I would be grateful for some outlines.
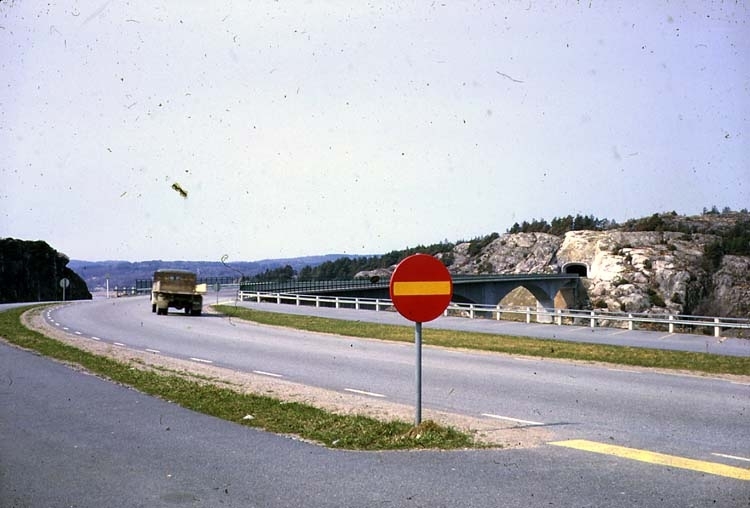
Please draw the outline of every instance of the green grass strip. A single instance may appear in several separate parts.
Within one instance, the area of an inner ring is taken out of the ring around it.
[[[470,435],[449,427],[440,426],[428,420],[417,427],[402,421],[383,422],[365,416],[333,414],[306,404],[289,403],[265,396],[239,393],[230,389],[176,375],[135,368],[129,364],[87,352],[29,329],[21,323],[20,317],[29,307],[0,311],[0,336],[11,343],[61,361],[78,365],[95,374],[138,390],[176,403],[186,408],[229,421],[282,434],[291,434],[335,448],[359,450],[436,449],[457,449],[481,446]],[[244,419],[249,414],[253,419]]]
[[[737,357],[702,353],[584,343],[473,332],[433,329],[423,329],[423,344],[455,348],[463,348],[528,356],[600,362],[623,365],[682,370],[715,374],[750,375],[750,357]],[[390,325],[270,312],[224,305],[213,307],[218,311],[229,316],[265,324],[339,335],[405,342],[414,342],[414,327]]]

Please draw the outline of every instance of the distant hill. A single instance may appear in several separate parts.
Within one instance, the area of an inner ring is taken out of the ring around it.
[[[328,254],[291,258],[269,259],[254,261],[243,261],[222,263],[218,261],[189,261],[183,260],[171,261],[155,260],[134,262],[124,261],[97,261],[71,260],[68,265],[85,281],[91,291],[104,290],[108,277],[110,289],[125,287],[132,287],[137,279],[151,279],[156,269],[184,269],[196,272],[200,278],[225,277],[239,278],[243,276],[252,277],[268,270],[272,270],[289,265],[296,271],[308,266],[315,266],[327,262],[331,262],[347,256],[341,254]]]

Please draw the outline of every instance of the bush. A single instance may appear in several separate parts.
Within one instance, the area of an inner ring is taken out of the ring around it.
[[[667,305],[663,299],[654,288],[648,288],[647,292],[649,299],[651,305],[657,307],[664,307]]]

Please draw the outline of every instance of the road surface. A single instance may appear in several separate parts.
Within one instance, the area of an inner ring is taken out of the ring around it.
[[[61,447],[75,442],[94,451],[90,456],[106,463],[100,440],[119,435],[117,425],[123,426],[124,443],[144,443],[140,450],[127,449],[108,466],[122,478],[121,467],[137,478],[141,467],[156,467],[149,475],[151,488],[131,495],[146,496],[143,505],[158,506],[155,500],[182,500],[198,506],[214,506],[221,497],[210,491],[222,482],[233,484],[236,497],[223,498],[262,506],[295,506],[305,499],[307,506],[501,506],[746,506],[750,501],[750,484],[742,475],[750,463],[750,386],[746,380],[699,377],[480,353],[468,353],[425,347],[424,358],[424,406],[548,431],[552,444],[525,450],[370,454],[335,452],[217,421],[168,405],[179,421],[192,422],[193,434],[171,434],[155,423],[164,403],[67,369],[27,353],[2,354],[2,379],[11,379],[0,393],[10,403],[2,414],[3,431],[13,432],[14,438],[4,442],[2,453],[15,467],[3,469],[2,484],[20,496],[32,485],[45,489],[27,477],[36,463],[47,464],[63,479],[81,473],[85,479],[97,474],[78,460],[65,467]],[[53,325],[77,336],[243,370],[261,372],[344,393],[349,389],[406,404],[413,400],[413,347],[259,326],[219,317],[155,316],[144,297],[70,304],[48,314]],[[176,447],[173,461],[183,478],[192,478],[196,488],[167,489],[164,465],[150,445],[156,438],[167,440],[155,449]],[[259,473],[255,453],[281,473],[272,487],[266,473]],[[75,497],[81,482],[66,481],[59,488]],[[48,462],[24,458],[21,446],[48,458]],[[668,454],[671,466],[649,464],[642,460],[661,461]],[[312,482],[311,497],[294,498]],[[216,435],[241,435],[233,445]],[[119,396],[134,398],[140,402],[116,403]],[[222,428],[201,435],[203,426]],[[200,478],[216,478],[212,488]],[[59,378],[46,380],[47,372],[56,372]],[[30,420],[39,433],[25,428]],[[256,485],[252,492],[236,486]],[[144,408],[147,414],[127,414]],[[192,453],[200,461],[186,459]]]

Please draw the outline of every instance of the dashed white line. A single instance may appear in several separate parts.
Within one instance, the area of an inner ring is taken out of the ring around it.
[[[252,372],[259,375],[267,376],[277,378],[282,378],[283,376],[279,374],[263,371],[257,370],[253,370]]]
[[[348,388],[345,388],[344,391],[345,391],[357,394],[369,396],[379,398],[383,398],[387,397],[385,395],[371,392],[360,390]]]
[[[126,347],[126,345],[122,343],[118,342],[113,342],[113,345],[121,347]]]
[[[482,413],[482,416],[507,421],[529,425],[537,426],[546,425],[545,423],[526,420],[497,415],[494,414]]]
[[[59,327],[62,325],[58,322],[54,322],[55,326]]]
[[[628,333],[631,330],[622,330],[620,331],[619,331],[609,334],[611,336],[619,335]]]
[[[210,364],[214,363],[213,362],[213,361],[200,358],[192,357],[190,357],[190,360],[201,363]]]
[[[725,458],[742,461],[750,462],[750,458],[743,457],[724,454],[718,453],[712,453],[712,455],[720,457]]]
[[[93,340],[97,341],[101,341],[101,339],[95,336],[93,336],[89,337]]]
[[[69,331],[69,328],[67,327],[63,327],[63,330],[68,331]]]
[[[641,374],[642,372],[640,371],[624,369],[610,368],[606,369],[609,371],[617,372],[634,373]]]
[[[78,336],[82,335],[82,332],[78,331],[73,332],[77,335],[80,335]]]
[[[156,354],[159,354],[160,352],[160,350],[153,349],[147,348],[146,347],[145,351],[148,352]]]

